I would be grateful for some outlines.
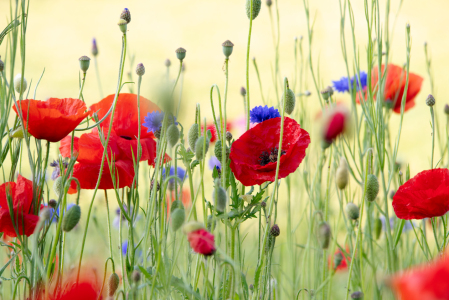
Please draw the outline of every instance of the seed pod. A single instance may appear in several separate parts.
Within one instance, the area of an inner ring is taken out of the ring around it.
[[[27,81],[24,77],[23,80],[23,84],[22,81],[22,74],[18,73],[14,78],[14,88],[17,93],[21,94],[26,91],[27,87]]]
[[[204,137],[202,136],[198,138],[195,145],[195,153],[198,160],[202,160],[207,152],[209,147],[209,140],[206,140],[206,146],[204,149]]]
[[[128,24],[126,20],[122,19],[120,19],[117,24],[118,24],[120,31],[124,34],[126,33],[127,29],[127,24]]]
[[[126,21],[128,25],[129,22],[130,24],[131,19],[131,15],[129,10],[127,9],[129,8],[123,8],[125,9],[121,12],[120,17],[120,19],[122,19]]]
[[[186,50],[185,49],[180,47],[181,48],[179,48],[175,51],[176,53],[177,58],[181,61],[185,58],[186,54]]]
[[[80,206],[76,205],[73,205],[65,214],[63,218],[62,225],[62,227],[63,231],[68,232],[72,230],[78,223],[80,219],[81,215],[81,211]]]
[[[233,51],[233,47],[234,45],[231,41],[227,40],[222,44],[222,45],[224,56],[228,59],[230,55],[231,55]]]
[[[379,239],[380,236],[382,231],[382,223],[380,219],[378,217],[376,220],[375,218],[374,225],[375,238],[376,240]]]
[[[227,201],[227,197],[226,192],[224,188],[220,186],[216,186],[216,187],[213,193],[214,204],[216,208],[216,210],[220,212],[224,212],[226,208]]]
[[[328,223],[326,222],[321,222],[318,227],[318,240],[322,248],[322,249],[326,249],[330,246],[329,245],[331,234],[331,229]]]
[[[254,20],[258,15],[260,11],[261,7],[261,0],[246,0],[246,10],[247,16],[250,20],[251,18],[251,2],[249,1],[252,1],[252,20]]]
[[[275,224],[271,227],[270,231],[270,235],[274,237],[278,237],[280,234],[280,229],[278,225],[276,224]]]
[[[339,189],[342,190],[346,187],[349,179],[349,173],[347,164],[346,159],[342,157],[340,161],[340,166],[337,168],[336,173],[336,182]]]
[[[379,191],[379,184],[378,180],[376,176],[372,174],[369,174],[367,178],[366,196],[366,200],[371,202],[375,200]]]
[[[177,143],[178,142],[180,133],[178,128],[175,124],[171,124],[167,129],[167,140],[171,147],[174,147]]]
[[[363,299],[364,297],[364,296],[363,292],[359,291],[355,291],[357,292],[353,292],[351,295],[351,298],[354,299]]]
[[[172,213],[175,211],[173,210],[180,209],[184,209],[184,206],[181,200],[176,200],[171,203],[170,212]]]
[[[345,210],[345,211],[349,219],[353,220],[357,220],[359,217],[359,209],[357,205],[351,202],[350,202],[346,205]]]
[[[287,89],[287,92],[286,97],[283,93],[282,98],[282,106],[283,104],[284,98],[286,99],[285,102],[285,112],[290,115],[293,111],[295,107],[295,103],[296,101],[294,92],[290,89]]]
[[[119,286],[120,281],[119,277],[116,273],[112,273],[109,278],[108,281],[108,294],[109,296],[113,296],[118,288]]]
[[[145,68],[143,64],[141,63],[139,63],[136,68],[136,74],[139,76],[143,76],[145,73]]]
[[[196,141],[198,140],[199,134],[199,125],[195,123],[190,127],[188,135],[188,142],[191,150],[194,151],[195,151]]]
[[[173,231],[177,231],[183,224],[185,220],[185,209],[181,208],[177,208],[172,212],[171,219],[171,223]]]
[[[334,264],[334,269],[338,268],[343,260],[343,256],[341,252],[340,251],[334,254],[334,260],[333,258]]]
[[[61,176],[55,179],[53,186],[53,189],[57,197],[59,198],[62,193],[64,192],[63,187],[63,180]]]
[[[79,58],[80,68],[84,74],[89,68],[90,64],[90,60],[92,60],[87,56],[82,56]]]

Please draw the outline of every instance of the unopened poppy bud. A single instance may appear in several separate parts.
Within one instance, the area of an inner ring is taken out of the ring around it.
[[[351,202],[350,202],[346,205],[345,210],[345,211],[349,219],[353,220],[357,220],[359,217],[359,209],[357,205]]]
[[[444,109],[444,113],[447,115],[449,115],[449,105],[447,104],[445,104]]]
[[[119,286],[120,281],[119,277],[116,273],[112,273],[109,278],[108,281],[108,294],[109,296],[113,296],[118,288]]]
[[[177,231],[183,224],[185,220],[185,209],[177,208],[172,212],[171,217],[171,223],[173,231]]]
[[[435,99],[430,93],[426,99],[426,105],[430,107],[434,106],[435,104]]]
[[[294,92],[290,89],[287,89],[287,93],[285,97],[284,93],[282,96],[282,100],[281,105],[283,105],[285,109],[285,112],[290,115],[293,111],[294,110],[296,101]],[[285,105],[284,102],[284,97],[285,99]]]
[[[24,77],[22,82],[22,74],[18,73],[14,78],[14,88],[17,93],[21,94],[26,91],[27,87],[27,81]]]
[[[228,59],[230,55],[231,55],[233,51],[233,47],[234,45],[230,40],[226,40],[222,45],[223,49],[223,52],[226,58]]]
[[[275,224],[271,227],[270,231],[270,235],[274,237],[278,237],[280,234],[280,229],[278,225],[276,224]]]
[[[195,151],[196,145],[196,143],[199,137],[199,125],[195,123],[190,127],[188,135],[188,142],[191,150],[194,151]]]
[[[241,95],[244,96],[247,94],[246,89],[243,87],[241,87],[240,92]]]
[[[0,72],[2,72],[4,68],[4,63],[0,58]],[[0,57],[1,59],[1,55]]]
[[[267,0],[266,3],[267,6],[270,7],[271,7],[272,3],[272,0]]]
[[[90,60],[92,60],[87,56],[82,56],[79,58],[80,68],[84,74],[89,68],[90,64]]]
[[[376,176],[372,174],[369,174],[367,179],[366,196],[366,200],[371,202],[375,200],[379,191],[379,184],[378,180]]]
[[[45,221],[50,219],[52,214],[49,208],[47,207],[46,207],[42,209],[39,214],[40,220]]]
[[[11,138],[18,138],[20,139],[24,137],[23,131],[22,127],[20,127],[16,129],[11,132],[10,135]]]
[[[202,160],[207,152],[209,147],[209,141],[207,138],[205,143],[206,147],[204,149],[204,137],[202,136],[198,138],[195,145],[195,154],[198,160]]]
[[[343,157],[341,157],[340,162],[340,166],[337,168],[336,173],[336,183],[339,189],[342,190],[347,186],[349,178],[349,173],[347,163],[345,158]]]
[[[56,208],[57,204],[57,201],[53,199],[49,200],[49,204],[48,202],[49,207],[54,208]]]
[[[143,64],[141,63],[139,63],[136,68],[136,74],[139,76],[143,76],[145,73],[145,68]]]
[[[233,137],[231,132],[227,131],[226,134],[226,139],[228,142],[232,142],[231,141]]]
[[[222,142],[221,140],[217,140],[214,151],[215,155],[220,162],[222,161]],[[230,154],[230,150],[229,147],[226,146],[226,156],[228,160]]]
[[[178,142],[180,133],[178,128],[174,123],[167,128],[167,140],[171,147],[174,147],[177,143]]]
[[[129,10],[127,9],[129,8],[123,8],[125,9],[121,12],[120,16],[120,20],[121,19],[125,20],[127,24],[130,23],[131,19],[131,15]]]
[[[332,87],[329,86],[327,87],[321,91],[321,96],[322,94],[323,99],[327,101],[333,94],[333,90]]]
[[[91,51],[92,54],[95,58],[98,54],[98,49],[95,37],[92,42],[92,46]]]
[[[61,193],[63,193],[63,179],[62,177],[58,177],[54,182],[53,187],[53,189],[55,193],[58,198],[60,197]]]
[[[202,229],[204,229],[204,225],[201,223],[196,221],[192,221],[185,224],[184,225],[182,230],[185,235],[186,233],[186,235],[192,232]]]
[[[183,48],[181,47],[179,48],[175,51],[176,53],[177,58],[181,61],[183,61],[183,60],[186,56],[186,50]]]
[[[180,209],[184,209],[184,206],[181,200],[176,200],[171,203],[170,212],[172,213],[175,211],[173,210]]]
[[[343,256],[341,252],[338,252],[334,254],[334,260],[333,258],[334,265],[334,269],[338,268],[342,262],[343,260]]]
[[[73,205],[65,214],[63,218],[62,225],[62,227],[63,231],[68,232],[72,230],[78,223],[80,219],[81,215],[81,211],[80,206],[76,205]]]
[[[254,20],[258,15],[260,11],[261,7],[261,0],[246,0],[246,9],[247,17],[250,19]],[[252,3],[252,12],[251,9],[251,1]]]
[[[355,291],[357,292],[353,292],[351,295],[351,298],[354,299],[363,299],[364,295],[363,292],[359,291]]]
[[[375,218],[374,224],[374,228],[375,238],[376,240],[379,239],[380,236],[382,231],[382,222],[378,217],[376,220]]]
[[[141,277],[141,275],[139,271],[135,270],[134,270],[131,277],[133,282],[137,283],[138,282],[140,281]]]
[[[321,222],[318,227],[318,240],[322,248],[323,249],[327,249],[329,246],[331,234],[331,229],[328,223],[326,222]]]
[[[122,19],[120,19],[117,24],[118,24],[120,31],[124,34],[126,34],[127,28],[127,24],[128,24],[126,20]]]

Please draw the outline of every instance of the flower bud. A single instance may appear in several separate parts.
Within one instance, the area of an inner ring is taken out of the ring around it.
[[[321,96],[322,94],[323,99],[327,101],[333,94],[333,90],[332,87],[329,86],[327,87],[321,91]]]
[[[206,139],[206,146],[204,149],[204,137],[202,136],[198,138],[195,145],[195,153],[198,160],[202,160],[207,152],[209,147],[209,141],[210,140]]]
[[[125,9],[121,12],[120,16],[120,19],[122,19],[126,21],[126,24],[130,23],[131,19],[130,10],[129,12],[128,8],[123,8]]]
[[[173,231],[177,231],[183,224],[185,220],[185,209],[181,208],[177,208],[172,212],[171,217],[171,223]]]
[[[220,162],[222,161],[222,141],[218,139],[215,145],[214,151],[215,155]],[[230,151],[230,149],[227,145],[226,148],[226,155],[227,159],[229,159]]]
[[[232,142],[231,141],[233,137],[231,132],[227,131],[226,134],[226,139],[228,142]]]
[[[354,299],[363,299],[364,295],[363,292],[359,291],[355,291],[357,292],[353,292],[351,295],[351,298]]]
[[[184,225],[182,230],[185,235],[186,233],[186,235],[192,232],[202,229],[204,229],[204,225],[201,223],[196,221],[192,221],[185,224]]]
[[[342,190],[347,186],[349,178],[349,173],[347,163],[345,158],[343,157],[341,157],[340,162],[340,166],[337,168],[336,173],[336,183],[339,189]]]
[[[17,93],[21,94],[25,92],[27,88],[27,81],[24,77],[22,83],[22,74],[18,73],[14,78],[14,88]]]
[[[280,229],[278,225],[276,224],[275,224],[271,227],[270,231],[270,235],[274,237],[278,237],[280,234]]]
[[[246,0],[246,13],[248,18],[254,20],[258,15],[260,11],[261,7],[261,0]],[[252,12],[251,9],[251,1],[252,3]]]
[[[164,63],[167,68],[171,66],[171,61],[168,59],[166,59]]]
[[[176,53],[177,58],[181,61],[183,61],[184,57],[185,59],[186,54],[186,50],[183,48],[181,47],[179,48],[175,51]]]
[[[444,109],[444,113],[447,115],[449,115],[449,105],[447,104],[445,104]]]
[[[92,54],[95,58],[98,54],[98,49],[95,37],[92,42],[92,46],[91,51]]]
[[[108,294],[109,296],[113,296],[118,288],[119,286],[120,281],[119,277],[116,273],[112,273],[109,278],[108,281]]]
[[[84,74],[89,68],[90,64],[90,60],[92,60],[87,56],[82,56],[79,58],[80,68]]]
[[[120,19],[117,24],[118,24],[120,31],[124,34],[126,34],[127,28],[127,24],[128,24],[126,20],[122,19]]]
[[[181,200],[176,200],[171,203],[170,212],[172,213],[175,211],[173,210],[180,209],[184,209],[184,206]]]
[[[56,208],[57,204],[57,201],[53,199],[49,200],[48,206],[52,208]]]
[[[194,151],[195,151],[196,141],[198,140],[199,134],[199,125],[195,123],[190,127],[188,135],[188,142],[191,150]]]
[[[233,51],[233,47],[234,45],[231,41],[227,40],[222,44],[223,50],[223,52],[226,58],[228,59],[230,55],[231,55]]]
[[[367,178],[366,196],[366,200],[371,202],[375,200],[379,191],[379,184],[378,180],[376,176],[372,174],[369,174]]]
[[[136,283],[140,281],[141,277],[141,275],[139,271],[135,270],[134,270],[131,276],[132,280],[132,281]]]
[[[318,226],[318,240],[322,248],[323,249],[327,249],[329,246],[329,244],[331,236],[331,229],[328,223],[326,222],[321,222]]]
[[[45,221],[50,219],[52,214],[51,210],[47,207],[44,207],[39,213],[40,220]]]
[[[392,201],[393,199],[393,198],[396,192],[393,190],[391,191],[390,192],[389,196]]]
[[[430,94],[429,94],[426,100],[426,105],[430,107],[434,106],[435,104],[435,98]]]
[[[241,87],[240,92],[240,93],[242,96],[246,96],[247,93],[245,88],[243,87]]]
[[[53,186],[53,190],[58,198],[60,197],[61,193],[65,192],[64,191],[63,182],[63,180],[61,176],[55,179]]]
[[[136,68],[136,74],[139,76],[143,76],[145,73],[145,68],[143,64],[141,63],[139,63]]]
[[[174,147],[177,143],[179,139],[180,133],[178,128],[174,123],[167,128],[167,140],[171,147]]]
[[[283,93],[282,98],[282,100],[281,105],[284,105],[283,100],[284,102],[284,96],[285,98],[285,112],[290,115],[293,111],[295,107],[295,103],[296,101],[294,92],[290,89],[287,89],[287,92],[286,97]]]
[[[266,203],[265,201],[262,201],[260,204],[262,208],[265,208],[267,204]]]
[[[16,129],[11,132],[10,135],[11,138],[15,138],[22,139],[24,136],[22,127],[20,127]]]
[[[81,211],[80,206],[76,205],[73,205],[64,215],[62,223],[62,227],[63,231],[68,232],[72,230],[78,223],[80,219],[81,215]]]
[[[161,137],[162,130],[161,128],[153,132],[155,137],[158,139],[162,138]]]
[[[224,212],[226,208],[227,201],[227,197],[225,189],[222,187],[217,185],[213,193],[214,204],[217,211],[222,212]]]
[[[271,7],[272,3],[272,0],[266,0],[266,5],[269,7]]]
[[[0,71],[1,73],[4,69],[4,63],[0,58]],[[1,59],[1,55],[0,57]]]
[[[345,210],[345,211],[349,219],[353,220],[357,220],[359,217],[359,209],[357,205],[351,202],[350,202],[346,205]]]
[[[375,238],[376,240],[379,239],[380,236],[382,231],[382,222],[378,217],[376,220],[375,218],[374,224],[374,228]]]
[[[334,260],[333,258],[334,265],[334,269],[338,268],[342,262],[344,257],[343,256],[341,252],[339,250],[338,252],[334,254]]]

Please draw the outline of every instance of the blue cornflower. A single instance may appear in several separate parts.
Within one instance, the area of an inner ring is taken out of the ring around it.
[[[280,117],[280,114],[278,110],[273,107],[268,107],[266,104],[263,108],[263,106],[257,106],[253,108],[250,112],[250,119],[251,123],[260,123],[264,121],[268,120],[272,118]]]
[[[128,246],[128,242],[126,239],[122,244],[121,248],[123,256],[124,255],[126,255]]]
[[[57,217],[59,217],[59,207],[56,211],[56,214],[53,216],[55,209],[50,207],[49,208],[50,212],[53,217],[52,222],[55,223],[57,222]],[[71,207],[75,205],[76,204],[70,203],[66,205],[68,206],[67,207],[66,211],[68,211]]]
[[[341,93],[348,92],[349,92],[348,77],[342,77],[338,80],[334,81],[332,81],[335,91],[336,90]],[[363,90],[366,86],[367,84],[367,73],[362,71],[363,72],[360,72],[360,83]],[[356,76],[352,77],[350,81],[352,86],[354,85],[354,81],[355,79],[356,81],[357,89],[358,91],[359,89],[359,79],[356,80],[356,79],[357,74]]]
[[[221,169],[221,163],[218,159],[217,157],[213,156],[212,156],[209,161],[209,167],[212,171],[214,168],[218,168],[216,169],[219,170]]]
[[[164,118],[164,112],[155,111],[154,112],[148,113],[144,118],[144,122],[142,125],[148,129],[147,132],[151,132],[155,133],[156,131],[160,130],[162,126],[162,122]],[[176,121],[176,117],[172,117],[174,118],[174,124],[178,126],[178,122]]]
[[[182,181],[184,180],[186,176],[186,172],[183,168],[179,167],[177,167],[177,177]],[[175,167],[172,166],[169,171],[169,176],[174,176],[175,174]],[[165,180],[166,169],[168,168],[164,168],[162,172],[162,175]],[[174,178],[170,178],[169,181],[170,184],[174,184]]]

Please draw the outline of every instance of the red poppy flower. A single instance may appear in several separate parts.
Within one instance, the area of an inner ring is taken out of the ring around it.
[[[388,64],[385,84],[384,97],[385,101],[389,100],[393,102],[393,111],[399,114],[401,109],[401,103],[406,84],[406,71],[402,67],[392,64]],[[414,100],[421,88],[423,80],[423,77],[413,73],[409,73],[409,85],[407,91],[406,101],[404,111],[411,109],[415,104]],[[378,69],[376,66],[372,71],[372,87],[378,89],[377,85],[378,83]],[[382,76],[385,72],[385,65],[381,65],[381,70]],[[359,94],[357,100],[359,102]]]
[[[40,218],[32,213],[33,191],[33,182],[19,175],[16,183],[14,182],[9,182],[5,183],[0,186],[0,232],[2,232],[6,235],[12,237],[17,237],[17,233],[14,227],[15,226],[19,234],[29,236],[33,233]],[[10,193],[12,199],[14,216],[14,224],[11,217],[7,199],[7,194]]]
[[[187,234],[187,238],[189,242],[191,247],[195,252],[203,255],[208,256],[212,255],[216,250],[214,242],[214,235],[213,235],[206,230],[204,229],[198,229],[200,230],[193,231]]]
[[[55,98],[50,98],[49,100],[43,101],[29,99],[19,101],[18,104],[24,120],[24,126],[28,128],[28,132],[37,139],[43,139],[52,142],[57,142],[61,140],[74,130],[89,113],[85,112],[87,108],[84,102],[78,99],[66,98],[61,99]],[[15,105],[13,107],[14,111],[18,114]]]
[[[342,259],[340,263],[335,269],[337,271],[343,271],[347,269],[348,268],[348,264],[347,260],[349,260],[349,256],[348,259],[347,259],[344,253],[344,252],[339,249],[338,248],[334,255],[330,255],[328,258],[328,263],[330,267],[330,268],[334,268],[335,260],[335,255],[339,253],[342,257]],[[347,247],[346,246],[346,251],[349,252],[349,248]]]
[[[60,145],[59,149],[62,156],[65,157],[70,158],[71,156],[71,137],[70,135],[65,137],[60,141]],[[74,143],[73,152],[74,156],[78,156],[79,152],[79,145],[78,147],[79,137],[74,136]]]
[[[449,169],[433,169],[421,172],[401,186],[394,195],[392,204],[395,212],[398,218],[407,220],[414,219],[420,219],[441,216],[449,211]]]
[[[275,181],[276,168],[280,131],[281,117],[266,120],[247,131],[237,140],[233,144],[231,148],[230,159],[230,167],[235,176],[240,182],[246,186],[259,185],[267,181]],[[302,129],[296,121],[286,116],[284,124],[284,133],[282,145],[282,152],[280,161],[279,178],[284,178],[296,170],[306,155],[306,149],[310,143],[310,138],[308,132]]]
[[[121,152],[122,157],[131,160],[137,158],[137,147],[138,127],[139,117],[137,113],[137,95],[133,94],[124,93],[119,94],[114,115],[112,126],[114,133],[118,136],[117,140],[117,144]],[[161,111],[156,105],[144,97],[140,97],[140,113],[141,137],[140,141],[142,152],[140,161],[148,160],[153,162],[156,155],[156,143],[152,132],[147,132],[147,128],[143,127],[144,119],[148,112]],[[91,115],[96,112],[99,119],[103,118],[111,108],[115,95],[112,94],[90,107],[90,111]],[[111,114],[99,125],[103,128],[109,128]]]
[[[55,290],[49,298],[51,300],[77,300],[81,299],[86,300],[95,300],[99,298],[99,294],[101,290],[101,283],[98,279],[96,275],[96,268],[82,268],[80,279],[77,285],[75,273],[71,274],[68,278],[65,278],[64,283],[61,288]],[[91,262],[90,264],[95,264],[95,262]]]
[[[215,124],[210,124],[206,126],[206,130],[210,130],[211,134],[211,138],[210,142],[212,143],[216,141],[218,138],[218,133]],[[232,123],[228,122],[226,125],[226,131],[230,131],[232,128]],[[203,133],[204,127],[204,126],[203,125],[201,130]]]
[[[78,163],[74,165],[73,176],[79,180],[81,189],[95,189],[96,186],[101,165],[100,163]],[[129,161],[118,160],[113,163],[114,165],[116,188],[130,187],[132,185],[134,177],[134,172],[133,163]],[[114,189],[114,186],[108,162],[105,160],[102,176],[100,182],[99,189]],[[70,194],[76,193],[76,183],[72,181],[71,186],[68,192]]]
[[[424,299],[429,300],[449,300],[449,286],[446,281],[449,277],[449,260],[447,256],[445,256],[433,262],[433,263],[414,268],[401,274],[395,276],[392,281],[392,287],[399,299],[414,300],[420,300]]]
[[[340,104],[330,108],[324,113],[323,119],[322,134],[322,138],[326,141],[330,143],[341,134],[345,132],[348,128],[349,117],[349,113],[345,106]]]

